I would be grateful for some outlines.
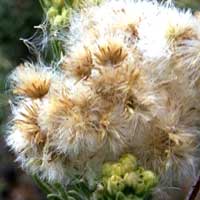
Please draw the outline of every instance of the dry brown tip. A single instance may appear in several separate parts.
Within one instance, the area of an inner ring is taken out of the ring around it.
[[[127,27],[126,31],[131,33],[132,37],[134,38],[138,38],[138,33],[137,26],[138,25],[134,24],[131,23],[127,25]]]
[[[45,74],[47,73],[40,71],[36,71],[35,69],[29,68],[27,69],[22,65],[16,69],[16,72],[15,76],[17,76],[19,80],[20,81],[16,82],[14,87],[13,92],[16,95],[22,95],[27,96],[34,99],[41,98],[47,94],[49,90],[51,82],[49,74]]]
[[[23,136],[28,140],[31,142],[33,142],[38,145],[40,144],[44,144],[46,139],[46,136],[41,131],[40,127],[38,123],[38,116],[39,106],[37,103],[33,102],[29,105],[24,104],[24,111],[23,109],[20,113],[20,119],[15,119],[14,122],[15,127],[19,129],[24,135]]]
[[[168,30],[166,34],[166,36],[167,40],[171,43],[170,44],[174,45],[175,43],[177,44],[179,42],[186,40],[196,39],[197,38],[197,34],[195,32],[192,27],[185,27],[173,26],[169,26]]]
[[[97,64],[101,65],[105,65],[109,64],[116,65],[122,62],[127,56],[127,54],[123,47],[119,43],[110,41],[107,44],[101,45],[98,47],[98,53],[97,51],[94,55],[96,59]]]
[[[66,114],[66,113],[68,114],[71,110],[73,108],[74,104],[71,99],[66,95],[68,94],[64,94],[64,93],[58,97],[56,97],[54,96],[50,98],[49,108],[48,110],[48,114],[51,116],[55,116],[53,115],[57,116],[62,114]]]
[[[183,161],[187,158],[188,154],[192,154],[194,150],[196,145],[195,144],[195,138],[187,134],[182,134],[175,131],[170,132],[168,129],[164,130],[160,129],[161,128],[156,128],[153,133],[151,138],[147,139],[150,141],[145,141],[148,143],[150,155],[152,160],[150,162],[153,168],[157,169],[162,171],[168,169],[169,165],[169,160],[170,162],[170,167],[172,167],[175,169],[179,169],[179,165],[180,167]],[[155,163],[159,164],[159,167],[154,165]]]
[[[77,52],[72,55],[71,56],[71,57],[64,62],[63,67],[64,70],[68,70],[77,77],[81,79],[82,78],[86,78],[90,76],[92,68],[93,68],[93,62],[91,53],[89,49],[85,47],[84,48]]]
[[[109,101],[114,103],[119,101],[122,102],[126,99],[129,93],[133,93],[131,91],[133,90],[135,85],[137,85],[140,73],[139,74],[139,70],[135,69],[129,69],[124,66],[116,68],[105,68],[101,70],[101,75],[93,80],[92,79],[91,86],[95,88],[94,89],[96,93],[96,94]]]
[[[47,94],[49,90],[50,84],[50,80],[36,80],[35,78],[35,81],[31,80],[34,82],[25,82],[21,85],[20,85],[13,90],[13,93],[16,95],[24,95],[34,99],[41,98]]]

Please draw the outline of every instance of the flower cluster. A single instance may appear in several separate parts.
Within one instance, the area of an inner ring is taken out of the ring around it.
[[[65,0],[40,0],[41,2],[41,4],[44,10],[46,10],[47,14],[48,22],[49,20],[52,29],[58,29],[64,26],[66,26],[71,22],[69,22],[72,15],[73,10],[78,10],[81,8],[91,5],[95,5],[99,4],[102,0],[79,0],[67,1],[65,4]]]
[[[70,14],[70,9],[68,9],[65,7],[64,0],[53,0],[52,2],[52,6],[49,6],[47,13],[48,18],[52,27],[59,27],[63,25],[67,24],[68,19]]]
[[[145,170],[137,165],[136,158],[130,154],[125,154],[120,158],[118,162],[110,163],[106,163],[103,165],[102,172],[102,181],[98,186],[96,191],[94,194],[94,199],[118,199],[120,195],[122,199],[133,200],[139,200],[146,199],[150,192],[152,188],[156,185],[158,180],[157,179],[153,172],[146,170]]]
[[[36,64],[26,63],[18,67],[10,76],[10,85],[15,97],[12,102],[12,119],[9,125],[9,133],[7,137],[7,143],[16,152],[18,159],[24,168],[50,181],[57,180],[66,182],[75,174],[92,177],[100,171],[102,163],[118,159],[123,153],[130,152],[137,157],[141,165],[157,174],[163,186],[183,186],[186,180],[192,179],[196,174],[199,164],[200,110],[199,100],[200,96],[200,22],[198,17],[192,15],[191,11],[183,11],[176,9],[173,5],[137,0],[116,1],[112,0],[95,6],[89,6],[79,11],[74,12],[70,22],[69,29],[60,30],[57,36],[61,43],[65,53],[59,62],[60,68],[48,67],[40,62]]]

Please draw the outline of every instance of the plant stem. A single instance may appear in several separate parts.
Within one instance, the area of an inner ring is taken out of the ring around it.
[[[39,2],[41,6],[41,7],[45,13],[46,9],[44,3],[42,0],[39,0]]]
[[[199,192],[200,188],[200,174],[199,174],[194,184],[191,188],[186,198],[186,200],[195,200]]]

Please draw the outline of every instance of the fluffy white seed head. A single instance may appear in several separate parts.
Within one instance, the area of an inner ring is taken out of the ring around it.
[[[50,69],[40,64],[34,65],[28,62],[24,64],[17,67],[10,76],[9,79],[12,91],[15,95],[24,96],[29,97],[34,99],[41,98],[47,94],[49,90],[53,73]]]
[[[57,70],[48,68],[41,64],[35,65],[26,63],[15,70],[11,76],[11,87],[15,94],[20,97],[13,107],[11,127],[7,139],[8,144],[16,153],[23,166],[31,171],[50,181],[57,180],[68,181],[71,174],[83,174],[87,177],[92,167],[96,165],[100,168],[102,163],[106,161],[116,159],[125,152],[131,152],[137,156],[140,163],[156,172],[161,178],[162,184],[167,182],[166,187],[173,186],[174,180],[178,186],[189,177],[194,176],[199,162],[198,150],[200,118],[199,105],[199,94],[200,30],[200,20],[189,11],[183,11],[176,8],[172,5],[140,0],[135,1],[129,0],[120,1],[110,0],[96,6],[87,6],[73,14],[68,31],[62,29],[58,35],[65,50],[65,54],[60,61],[61,69]],[[173,175],[173,180],[168,179]]]

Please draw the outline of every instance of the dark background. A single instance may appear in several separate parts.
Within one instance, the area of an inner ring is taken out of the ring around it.
[[[24,61],[24,59],[34,59],[34,56],[29,53],[27,48],[24,44],[19,38],[30,38],[36,30],[32,27],[41,23],[43,14],[39,4],[37,0],[0,0],[0,200],[41,200],[45,199],[44,196],[34,184],[31,178],[21,171],[19,165],[14,161],[15,157],[9,150],[6,146],[4,140],[6,125],[7,118],[9,111],[6,83],[6,78],[7,76],[13,68]]]

